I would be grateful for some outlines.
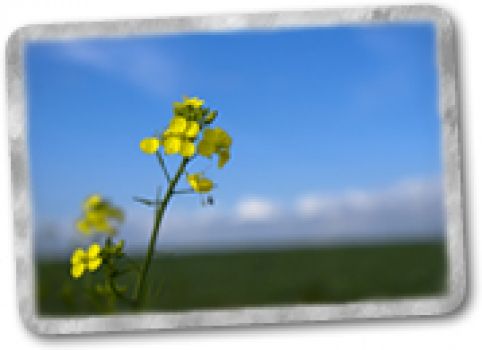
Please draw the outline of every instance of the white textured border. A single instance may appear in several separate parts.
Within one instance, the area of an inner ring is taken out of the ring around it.
[[[21,317],[28,328],[37,334],[68,334],[92,332],[182,328],[189,327],[284,323],[311,321],[380,318],[390,318],[402,316],[438,315],[453,312],[463,304],[466,292],[466,262],[464,240],[465,221],[464,208],[462,149],[460,131],[457,60],[454,23],[449,14],[438,8],[430,6],[408,6],[398,7],[263,13],[259,14],[167,18],[157,19],[38,25],[22,27],[12,34],[7,45],[7,77],[9,132],[11,157],[18,301]],[[29,174],[29,156],[27,144],[27,121],[24,88],[24,46],[27,42],[47,39],[56,40],[102,36],[109,37],[132,35],[249,29],[265,29],[287,27],[297,27],[404,22],[427,21],[435,24],[437,35],[437,51],[439,79],[440,113],[442,118],[444,166],[449,272],[449,291],[444,297],[349,303],[330,305],[295,305],[279,307],[262,307],[169,313],[149,313],[103,317],[47,318],[36,315],[32,242],[32,206]]]

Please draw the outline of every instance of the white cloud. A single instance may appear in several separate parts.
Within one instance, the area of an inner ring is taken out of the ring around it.
[[[405,233],[409,234],[422,233],[429,234],[443,230],[444,222],[442,188],[440,180],[436,179],[415,179],[404,181],[383,189],[371,190],[347,191],[329,196],[322,194],[310,194],[302,196],[296,201],[295,211],[300,218],[308,219],[322,227],[324,232],[341,235],[396,234]]]
[[[312,217],[317,215],[321,212],[328,209],[330,207],[331,201],[329,197],[320,195],[308,194],[310,195],[305,195],[299,198],[295,206],[296,210],[301,216],[306,217]]]
[[[266,199],[258,198],[248,198],[240,201],[236,208],[236,214],[238,218],[242,221],[264,221],[273,219],[277,213],[277,207],[273,202]]]

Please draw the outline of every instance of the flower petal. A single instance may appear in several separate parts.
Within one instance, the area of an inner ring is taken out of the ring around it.
[[[93,259],[98,257],[101,251],[101,248],[99,244],[95,243],[89,247],[89,248],[87,253],[89,258],[89,259]]]
[[[189,121],[187,124],[185,131],[185,136],[191,138],[193,138],[197,136],[199,132],[200,128],[198,123],[195,121]]]
[[[203,140],[205,140],[210,143],[215,143],[216,141],[216,133],[214,129],[212,129],[208,128],[204,130],[203,135]]]
[[[230,157],[230,154],[229,150],[225,149],[221,149],[218,153],[218,168],[223,168],[225,164],[229,161]]]
[[[91,210],[99,205],[102,201],[102,197],[98,194],[92,194],[84,201],[83,205],[83,209],[86,211]]]
[[[109,206],[109,207],[106,214],[110,218],[115,219],[122,222],[124,219],[124,212],[120,209],[115,207]]]
[[[180,152],[183,157],[190,157],[194,155],[196,149],[194,143],[188,141],[184,141],[181,143],[181,147]]]
[[[187,176],[187,180],[190,186],[196,191],[197,191],[198,187],[199,174],[197,173],[193,174],[190,174]]]
[[[197,97],[187,98],[189,97],[184,97],[184,105],[189,106],[191,106],[195,108],[199,108],[202,107],[205,101]]]
[[[228,133],[220,127],[217,127],[213,130],[215,131],[216,145],[219,147],[229,148],[232,144],[232,140]]]
[[[85,268],[84,264],[80,263],[82,264],[76,264],[72,266],[70,272],[72,277],[76,279],[81,277],[84,272]]]
[[[190,174],[187,176],[187,180],[189,184],[193,189],[195,191],[199,193],[206,193],[212,190],[213,186],[213,182],[209,179],[205,177],[200,173],[193,173],[195,174]]]
[[[98,220],[92,222],[92,225],[95,231],[108,234],[114,234],[116,230],[115,229],[109,222],[106,217],[103,217]]]
[[[92,272],[98,269],[102,263],[102,259],[100,258],[90,259],[87,265],[88,266],[88,270]]]
[[[181,147],[181,141],[179,137],[172,136],[174,137],[168,137],[164,142],[164,152],[168,155],[174,154],[179,152]]]
[[[202,178],[199,180],[198,187],[198,191],[196,192],[202,193],[206,193],[211,191],[213,187],[213,183],[210,179],[206,178]]]
[[[214,144],[204,139],[202,139],[199,143],[197,149],[198,154],[208,158],[211,157],[215,150]]]
[[[78,249],[75,249],[71,256],[71,264],[74,265],[82,263],[86,256],[86,252],[81,248],[76,248]]]
[[[160,146],[160,142],[158,138],[150,137],[141,140],[139,146],[142,152],[146,153],[147,154],[152,154],[156,153],[156,152]]]
[[[80,232],[84,234],[90,234],[91,232],[91,228],[88,221],[85,219],[80,219],[76,221],[76,229]]]
[[[185,131],[187,124],[186,118],[177,116],[171,120],[170,125],[168,131],[175,133],[182,133]]]

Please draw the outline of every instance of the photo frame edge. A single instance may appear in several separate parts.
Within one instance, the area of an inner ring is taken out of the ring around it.
[[[350,9],[276,12],[271,13],[224,15],[137,20],[37,25],[21,27],[10,36],[6,49],[9,146],[11,158],[12,184],[12,205],[14,213],[14,224],[18,303],[20,315],[26,327],[36,334],[67,334],[106,331],[125,331],[212,326],[227,326],[257,324],[288,323],[405,317],[412,316],[429,316],[453,313],[463,305],[467,291],[466,270],[464,180],[459,97],[457,90],[459,81],[454,19],[445,10],[432,6],[397,6]],[[44,318],[37,315],[35,305],[34,276],[32,262],[33,251],[32,240],[32,214],[29,172],[29,158],[26,134],[27,124],[24,87],[23,50],[25,43],[36,40],[106,35],[106,36],[175,32],[203,30],[229,30],[254,28],[275,28],[280,26],[387,23],[402,20],[429,20],[436,26],[441,124],[442,128],[447,224],[447,239],[449,267],[449,291],[446,296],[437,298],[403,299],[391,302],[378,301],[328,305],[295,305],[276,307],[264,307],[172,313],[158,313],[135,315],[121,315],[110,317]]]

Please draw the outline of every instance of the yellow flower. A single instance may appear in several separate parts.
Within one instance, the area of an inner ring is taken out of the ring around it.
[[[215,152],[218,156],[218,167],[222,168],[230,158],[230,147],[232,143],[232,140],[228,133],[222,129],[218,127],[213,129],[206,129],[203,134],[203,138],[201,140],[198,145],[198,153],[203,156],[210,158]]]
[[[82,276],[86,269],[91,272],[92,272],[98,269],[102,263],[102,259],[100,256],[101,251],[101,247],[97,243],[93,243],[86,252],[81,248],[77,248],[73,253],[71,257],[71,276],[76,279]]]
[[[228,149],[222,149],[218,151],[218,167],[221,168],[229,161],[230,157],[230,153]]]
[[[113,206],[108,202],[103,199],[99,194],[90,195],[84,202],[83,207],[83,216],[76,221],[76,227],[79,232],[86,234],[90,234],[94,232],[100,232],[110,234],[115,234],[116,228],[112,225],[112,221],[123,222],[124,216],[122,210]]]
[[[169,131],[173,133],[182,133],[185,131],[187,124],[187,122],[185,118],[183,117],[179,117],[175,116],[171,121],[168,130]]]
[[[95,214],[96,215],[91,215],[90,212],[87,216],[76,221],[76,226],[77,230],[84,234],[90,234],[95,232],[99,232],[109,234],[115,234],[116,230],[110,223],[107,217]]]
[[[209,179],[205,177],[200,173],[195,173],[187,175],[187,180],[189,184],[193,189],[195,191],[199,193],[206,193],[212,190],[213,186],[213,182]]]
[[[78,231],[84,234],[88,234],[91,232],[91,228],[89,222],[85,219],[80,219],[76,221],[76,227]]]
[[[195,121],[188,121],[185,130],[185,136],[189,138],[193,138],[197,136],[199,132],[200,128],[198,123]]]
[[[102,202],[102,197],[98,194],[92,194],[84,201],[83,206],[84,210],[87,211],[94,209],[97,206]]]
[[[141,151],[142,151],[147,154],[155,154],[160,146],[160,142],[158,138],[150,137],[142,139],[139,144]]]
[[[209,124],[217,117],[217,111],[212,111],[207,108],[202,108],[205,101],[197,97],[184,97],[182,102],[173,102],[173,111],[174,115],[170,122],[168,127],[164,130],[159,138],[147,138],[142,140],[140,146],[142,151],[149,154],[156,153],[161,146],[164,147],[164,153],[167,155],[179,154],[184,157],[193,157],[197,150],[199,154],[209,158],[215,153],[218,155],[218,167],[221,168],[227,163],[230,158],[229,148],[231,144],[231,138],[225,131],[219,128],[204,130],[203,138],[198,144],[196,149],[196,142],[202,126]],[[85,225],[81,222],[78,229],[85,229]]]
[[[195,147],[194,143],[187,141],[182,141],[180,148],[180,154],[184,157],[190,157],[194,155],[195,151]]]
[[[184,97],[183,100],[184,98],[183,104],[186,106],[191,106],[195,108],[198,108],[202,107],[205,101],[197,97],[193,97],[189,98],[190,97]]]
[[[175,136],[170,136],[165,139],[163,143],[164,147],[164,151],[167,155],[174,154],[179,152],[181,148],[181,140],[179,137]]]
[[[189,157],[193,156],[196,150],[193,140],[199,132],[200,128],[198,122],[194,121],[187,121],[184,117],[176,116],[171,121],[169,126],[163,133],[162,140],[162,144],[164,148],[164,154],[169,155],[180,153],[183,157]]]
[[[204,139],[203,139],[199,142],[197,150],[199,154],[208,158],[210,158],[215,151],[216,150],[215,145],[215,144]]]

